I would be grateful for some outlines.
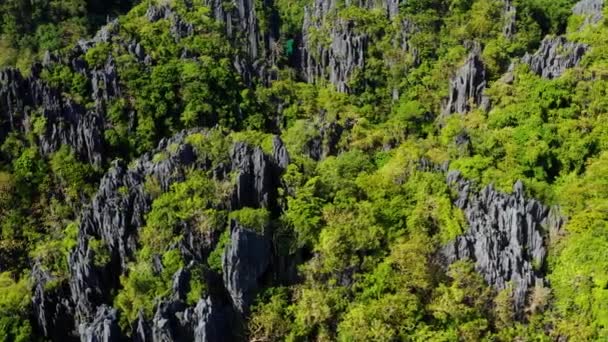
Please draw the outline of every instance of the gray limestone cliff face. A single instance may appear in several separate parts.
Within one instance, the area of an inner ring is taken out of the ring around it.
[[[116,310],[105,305],[101,305],[98,309],[96,314],[92,322],[88,324],[81,324],[79,328],[79,333],[81,342],[116,342],[125,340],[120,330],[118,323],[118,314]]]
[[[451,79],[449,89],[449,96],[442,111],[442,115],[463,114],[468,112],[476,105],[486,106],[486,100],[484,96],[484,91],[486,87],[486,70],[478,52],[475,51],[470,53],[466,60],[464,65],[458,70],[455,76]]]
[[[365,61],[365,54],[368,42],[367,34],[357,33],[353,21],[338,18],[331,24],[331,28],[328,33],[330,41],[328,45],[314,41],[311,33],[316,30],[323,30],[323,26],[327,16],[334,11],[335,4],[330,1],[322,0],[316,0],[312,7],[305,8],[304,21],[302,31],[303,46],[301,52],[302,70],[304,78],[309,82],[314,83],[326,78],[341,92],[348,92],[348,82],[355,71],[364,67]]]
[[[36,263],[33,268],[32,273],[33,286],[32,307],[33,313],[40,335],[44,336],[54,341],[70,341],[75,340],[68,337],[74,329],[73,312],[69,298],[69,287],[62,284],[49,288],[49,285],[59,280],[43,269],[40,264]]]
[[[108,56],[104,64],[100,66],[90,66],[85,62],[84,57],[88,50],[101,43],[110,43],[113,36],[118,33],[119,24],[118,20],[114,20],[99,29],[95,36],[89,40],[80,40],[74,49],[68,63],[74,71],[82,74],[90,81],[91,93],[91,97],[94,101],[98,110],[103,112],[103,105],[109,101],[122,95],[122,91],[119,82],[117,67],[112,56]],[[130,46],[124,46],[129,50],[135,49]]]
[[[257,15],[254,2],[250,0],[236,0],[228,2],[219,0],[207,0],[206,4],[211,9],[213,17],[218,21],[224,24],[225,29],[227,36],[233,39],[238,39],[244,41],[246,46],[245,50],[251,58],[255,60],[262,56],[260,50],[263,43],[263,38],[259,27]]]
[[[278,177],[281,170],[276,164],[274,158],[265,154],[261,149],[257,147],[253,148],[246,144],[238,142],[233,146],[231,153],[231,170],[237,172],[236,187],[232,201],[232,209],[236,210],[246,207],[275,209],[278,185]],[[288,158],[286,150],[279,138],[275,139],[275,149],[278,158]]]
[[[505,22],[503,28],[503,32],[504,36],[510,39],[515,35],[516,31],[516,23],[517,9],[515,5],[513,4],[513,0],[503,0],[504,6],[503,14]]]
[[[371,38],[359,29],[353,20],[342,18],[335,18],[331,15],[337,13],[337,0],[315,0],[311,6],[305,8],[302,34],[301,62],[300,69],[305,80],[312,83],[325,79],[335,86],[338,92],[350,92],[349,83],[354,74],[365,67],[367,48]],[[380,8],[386,11],[386,15],[389,20],[397,19],[399,11],[400,0],[375,1],[371,0],[361,0],[359,1],[345,1],[346,6],[352,5],[368,9],[376,9]],[[313,37],[315,32],[323,32],[329,38],[327,43],[320,43]],[[401,36],[402,39],[407,39],[411,31],[411,25],[404,25]],[[406,41],[402,46],[409,47]],[[328,23],[328,18],[332,18],[333,21]]]
[[[552,79],[560,76],[569,68],[577,66],[588,49],[587,45],[580,43],[568,42],[565,37],[560,36],[556,37],[547,36],[542,42],[540,47],[534,55],[526,54],[523,59],[523,63],[528,64],[531,71],[545,78]]]
[[[10,131],[25,133],[35,133],[40,152],[45,156],[57,151],[62,145],[70,146],[80,159],[100,167],[104,158],[104,141],[103,134],[105,127],[105,104],[122,94],[115,62],[111,55],[102,66],[88,66],[84,59],[86,52],[97,44],[109,41],[116,32],[119,22],[113,21],[102,27],[93,39],[82,40],[62,59],[50,53],[46,53],[42,64],[33,64],[29,77],[24,77],[17,69],[9,68],[0,71],[0,144]],[[51,87],[42,77],[42,72],[51,69],[59,64],[69,67],[72,71],[83,76],[87,81],[86,93],[95,105],[93,109],[88,109],[62,94],[62,90]],[[38,127],[35,132],[34,120],[45,123],[42,130]]]
[[[256,2],[252,0],[233,0],[229,1],[217,0],[205,0],[205,4],[211,9],[212,16],[219,22],[223,24],[227,37],[231,40],[233,45],[243,51],[244,55],[235,57],[233,62],[237,70],[248,83],[254,76],[267,83],[272,77],[270,68],[277,63],[277,59],[281,52],[282,47],[279,42],[278,19],[272,10],[273,4],[271,0],[262,0],[260,8],[256,8]],[[268,11],[265,15],[270,16],[264,22],[259,19],[259,10]]]
[[[100,316],[99,308],[111,302],[114,291],[119,287],[119,279],[136,252],[139,229],[145,224],[145,216],[151,208],[152,199],[146,190],[146,183],[151,179],[155,180],[163,192],[168,190],[171,184],[184,180],[188,169],[208,170],[218,177],[224,177],[231,172],[238,173],[231,203],[223,204],[228,208],[256,207],[277,208],[277,196],[280,174],[289,162],[289,156],[283,143],[277,136],[273,140],[273,156],[265,155],[262,150],[242,143],[236,143],[232,149],[230,165],[217,167],[227,170],[213,170],[206,155],[198,155],[191,145],[185,142],[188,135],[202,131],[183,131],[172,138],[162,140],[157,149],[147,153],[128,166],[118,160],[102,179],[98,191],[90,205],[82,211],[77,243],[68,260],[71,271],[68,293],[64,298],[76,325],[88,327],[95,324]],[[183,320],[196,309],[185,304],[191,274],[187,268],[176,273],[173,278],[173,294],[158,305],[154,319],[150,321],[140,320],[133,331],[141,331],[140,341],[191,340],[195,334],[202,336],[217,336],[216,328],[207,324],[225,324],[217,317],[229,316],[233,309],[231,302],[213,299],[215,305],[206,307],[201,304],[201,313],[209,323],[202,324],[199,319],[190,318]],[[206,262],[206,257],[216,242],[213,237],[208,241],[191,232],[185,223],[183,229],[184,237],[177,247],[186,261],[193,263]],[[230,284],[232,288],[249,288],[250,284],[240,286],[241,277]],[[225,264],[230,268],[233,260],[238,266],[240,261],[230,259]],[[158,262],[153,265],[154,269],[162,270],[162,263]],[[270,254],[263,254],[263,259],[270,261]],[[153,157],[160,154],[166,156],[161,160]],[[46,307],[39,305],[38,311],[43,311]],[[99,258],[100,252],[106,257]]]
[[[518,182],[514,185],[512,194],[502,193],[489,186],[477,193],[472,191],[473,184],[462,178],[458,172],[450,172],[447,177],[447,182],[456,190],[458,195],[455,204],[462,209],[469,224],[469,228],[467,232],[443,248],[441,252],[449,264],[457,260],[468,259],[475,262],[476,268],[489,284],[500,290],[505,289],[510,283],[513,287],[514,310],[519,318],[523,315],[530,292],[535,286],[545,286],[544,271],[547,253],[546,248],[548,235],[552,231],[558,231],[564,222],[555,208],[547,208],[537,201],[525,198],[522,183]]]
[[[103,150],[103,118],[95,111],[87,110],[83,107],[62,96],[60,92],[50,87],[40,78],[41,65],[34,65],[31,76],[23,77],[19,71],[11,68],[0,71],[0,143],[2,143],[9,132],[13,131],[26,133],[33,132],[34,128],[33,123],[34,117],[41,117],[45,122],[42,132],[36,131],[37,140],[42,154],[47,155],[56,151],[63,145],[71,146],[80,158],[95,165],[101,165]]]
[[[108,301],[111,291],[118,286],[119,276],[136,250],[138,228],[144,225],[144,216],[150,209],[151,197],[145,190],[145,181],[154,178],[165,192],[171,184],[184,178],[185,168],[195,162],[196,157],[191,146],[183,143],[186,133],[182,132],[172,139],[164,140],[159,144],[159,149],[144,155],[129,168],[120,161],[115,162],[110,170],[101,180],[99,190],[89,207],[84,209],[81,215],[78,240],[75,250],[70,254],[69,261],[71,272],[70,285],[77,321],[85,321],[93,317],[97,306]],[[96,254],[101,252],[109,254],[109,263],[100,265],[96,261]],[[153,162],[155,153],[167,153],[168,157],[161,161]],[[101,241],[102,251],[92,247],[92,240]],[[179,146],[172,154],[165,150],[172,144]]]
[[[344,126],[335,122],[326,122],[315,127],[319,134],[308,140],[304,146],[304,153],[314,160],[318,161],[332,155],[336,155],[339,151],[338,145],[344,131],[352,128],[352,122],[347,122]]]
[[[197,318],[197,323],[194,329],[194,340],[198,342],[205,342],[226,341],[229,339],[226,333],[230,328],[229,314],[227,310],[216,305],[212,299],[208,297],[199,301],[195,309],[195,314]]]
[[[147,8],[146,15],[147,19],[151,22],[155,22],[162,19],[169,20],[171,23],[170,31],[173,37],[177,40],[185,37],[190,36],[194,33],[194,28],[192,24],[184,21],[179,15],[179,14],[175,12],[167,5],[155,6],[153,5]]]
[[[137,342],[186,342],[190,341],[201,342],[221,342],[234,340],[233,334],[234,330],[234,318],[230,308],[220,304],[210,297],[200,299],[195,307],[188,307],[182,302],[177,301],[165,302],[159,304],[153,320],[148,323],[141,313],[135,324],[133,340]]]
[[[603,14],[604,0],[581,0],[574,6],[572,10],[573,14],[578,15],[585,16],[585,24],[595,24],[599,22],[603,19]]]
[[[262,232],[257,232],[242,226],[237,222],[233,221],[231,225],[231,232],[230,241],[226,247],[222,259],[222,263],[224,282],[226,288],[231,296],[233,304],[240,313],[246,314],[256,295],[260,288],[263,277],[270,265],[271,257],[271,240]]]

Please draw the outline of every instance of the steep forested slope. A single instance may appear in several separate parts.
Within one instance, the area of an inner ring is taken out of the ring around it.
[[[608,339],[608,122],[608,32],[603,0],[297,0],[183,0],[134,2],[36,1],[2,1],[0,80],[0,339],[8,341],[52,340],[57,341],[273,341],[277,340],[414,341],[583,341]]]

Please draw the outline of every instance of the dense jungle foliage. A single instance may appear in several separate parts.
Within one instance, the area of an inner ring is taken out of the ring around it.
[[[583,17],[571,14],[576,0],[513,0],[517,10],[514,34],[507,38],[503,32],[505,20],[503,0],[402,0],[397,19],[388,19],[381,9],[367,9],[341,2],[331,16],[354,23],[354,30],[369,37],[364,67],[359,67],[348,81],[349,92],[339,92],[328,79],[305,82],[297,63],[306,8],[313,0],[255,1],[259,24],[275,20],[281,36],[275,41],[270,80],[242,76],[233,59],[245,54],[243,45],[229,40],[204,0],[165,1],[194,31],[176,40],[169,20],[148,21],[145,11],[156,1],[2,0],[0,4],[0,66],[16,66],[25,73],[49,51],[60,57],[66,57],[79,40],[92,37],[108,16],[119,20],[111,41],[93,45],[84,55],[87,66],[103,68],[110,55],[115,63],[122,94],[103,104],[104,161],[98,166],[85,161],[66,144],[50,154],[41,152],[38,136],[46,130],[45,116],[34,111],[27,130],[6,132],[0,151],[0,341],[45,341],[34,317],[32,268],[35,263],[54,276],[44,287],[49,293],[68,284],[71,276],[69,257],[77,244],[81,211],[91,203],[103,176],[118,157],[130,166],[144,153],[154,150],[160,141],[186,129],[203,129],[189,133],[186,141],[210,162],[208,170],[187,170],[185,178],[165,189],[153,176],[145,180],[145,190],[153,200],[137,237],[137,248],[108,303],[118,310],[121,330],[129,337],[139,314],[152,319],[159,299],[170,296],[174,274],[189,263],[176,247],[184,236],[181,224],[193,226],[201,234],[218,240],[204,261],[192,266],[186,303],[193,306],[212,291],[208,278],[222,278],[222,254],[230,242],[230,221],[237,221],[254,231],[272,235],[273,252],[281,258],[297,260],[297,275],[288,280],[268,278],[242,323],[241,339],[255,341],[566,341],[608,340],[608,20],[586,25]],[[510,287],[498,291],[476,270],[474,260],[461,260],[444,267],[437,258],[440,248],[468,230],[467,217],[454,203],[456,194],[446,181],[445,172],[419,166],[421,160],[461,172],[479,190],[490,184],[509,194],[515,181],[522,180],[528,197],[559,208],[567,223],[547,240],[547,262],[538,266],[546,274],[546,287],[536,287],[529,295],[523,318],[514,313]],[[280,208],[229,208],[236,176],[216,177],[212,169],[229,163],[232,144],[242,141],[271,155],[273,136],[282,138],[290,157],[277,194]],[[474,43],[486,68],[488,110],[474,103],[466,114],[441,115],[452,77],[464,63]],[[580,63],[554,79],[541,78],[520,60],[527,53],[533,54],[545,36],[563,35],[569,40],[590,46]],[[53,63],[39,74],[42,80],[60,91],[62,97],[91,110],[99,107],[92,99],[90,80],[65,63]],[[104,239],[90,239],[96,264],[105,265],[111,259]],[[403,19],[417,27],[409,36],[407,52],[395,41]],[[121,42],[137,41],[153,63],[139,63]],[[310,35],[319,44],[328,44],[333,17]],[[157,163],[170,157],[178,146],[169,146],[151,158]],[[321,156],[311,153],[311,141],[321,141]],[[342,128],[336,142],[328,132],[336,127]],[[464,145],[457,142],[464,131],[469,141]],[[161,260],[160,273],[153,265]]]

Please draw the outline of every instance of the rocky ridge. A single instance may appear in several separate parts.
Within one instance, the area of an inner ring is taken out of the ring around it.
[[[70,99],[63,97],[59,91],[51,87],[41,78],[42,66],[38,64],[33,67],[30,76],[25,77],[16,69],[11,68],[0,71],[0,143],[4,142],[9,132],[35,133],[42,154],[47,155],[58,150],[60,146],[65,145],[71,146],[80,158],[94,165],[101,165],[103,153],[103,118],[97,111],[87,110]],[[41,130],[35,126],[35,121],[45,123]]]

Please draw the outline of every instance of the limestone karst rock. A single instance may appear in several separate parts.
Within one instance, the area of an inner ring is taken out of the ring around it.
[[[572,11],[576,15],[585,16],[585,23],[590,24],[595,24],[599,22],[603,19],[603,14],[604,0],[582,0],[575,4]]]
[[[588,49],[587,45],[580,43],[568,42],[565,37],[561,36],[553,37],[548,36],[542,41],[541,45],[536,53],[532,55],[528,54],[523,58],[523,63],[528,64],[533,72],[545,78],[552,79],[560,76],[569,68],[577,66]]]
[[[503,11],[505,18],[505,23],[503,27],[503,33],[506,37],[510,39],[514,36],[516,29],[516,23],[517,9],[512,0],[503,0],[504,4],[504,11]]]
[[[101,305],[98,309],[92,322],[88,324],[80,324],[79,331],[81,342],[114,342],[123,340],[124,338],[120,330],[118,323],[118,315],[116,310],[105,305]]]
[[[76,339],[70,339],[70,332],[74,330],[73,311],[69,298],[69,287],[61,283],[49,272],[44,270],[40,264],[36,263],[33,268],[32,273],[33,285],[32,307],[36,322],[41,335],[55,341],[60,340],[68,341]],[[54,281],[59,284],[54,287],[48,286],[53,284]]]
[[[242,227],[237,221],[232,222],[230,243],[227,246],[222,258],[222,264],[224,279],[224,283],[232,299],[234,305],[237,310],[242,313],[247,313],[249,308],[261,286],[261,281],[265,272],[268,270],[271,259],[271,242],[268,236],[264,236],[264,232],[256,232],[246,227]]]
[[[336,90],[340,92],[351,92],[349,85],[351,78],[358,70],[362,70],[365,66],[367,48],[371,38],[356,26],[355,21],[349,19],[332,17],[336,12],[337,5],[336,1],[320,0],[315,0],[311,6],[305,8],[302,30],[302,44],[299,69],[305,79],[309,82],[318,82],[325,79],[335,86]],[[347,1],[347,5],[351,5],[369,9],[381,9],[385,11],[386,16],[389,20],[398,19],[400,0],[373,1],[361,0],[363,1]],[[403,27],[399,35],[402,41],[400,43],[404,48],[408,48],[408,38],[414,28],[408,21],[403,21]],[[320,43],[314,37],[315,33],[320,31],[328,35],[327,44]],[[328,17],[332,19],[327,28]]]
[[[464,65],[457,71],[455,76],[450,80],[449,96],[442,112],[443,115],[460,114],[466,113],[473,108],[474,105],[483,105],[486,100],[484,96],[484,90],[486,87],[486,73],[485,68],[478,51],[474,51],[469,54]]]
[[[559,230],[563,222],[556,209],[546,207],[534,199],[526,199],[522,183],[518,182],[514,185],[512,194],[507,194],[497,191],[490,185],[478,192],[473,191],[474,184],[462,178],[458,172],[450,172],[447,177],[447,182],[458,192],[454,204],[463,210],[470,228],[461,236],[443,248],[442,252],[448,263],[463,259],[469,259],[475,262],[476,268],[489,284],[500,290],[505,289],[510,283],[513,288],[514,309],[518,317],[522,317],[531,290],[536,286],[547,286],[544,271],[547,253],[546,249],[548,232]]]
[[[117,160],[100,182],[99,189],[91,204],[82,211],[77,243],[68,260],[71,271],[68,291],[48,305],[43,294],[35,301],[36,309],[42,317],[40,324],[42,328],[55,324],[51,317],[65,311],[67,320],[73,320],[89,336],[99,336],[99,324],[106,324],[112,314],[112,310],[99,311],[111,302],[113,290],[119,287],[119,277],[126,269],[136,250],[139,229],[145,224],[145,216],[151,207],[152,199],[145,189],[145,182],[151,178],[156,179],[162,191],[167,191],[172,184],[184,179],[186,170],[191,168],[210,169],[210,164],[206,155],[198,155],[191,145],[185,142],[187,135],[199,132],[195,130],[182,132],[169,139],[164,139],[156,150],[147,153],[128,166]],[[190,274],[187,268],[179,270],[173,277],[172,295],[157,306],[156,313],[152,322],[140,317],[134,328],[138,333],[141,341],[154,340],[165,340],[170,336],[180,336],[189,341],[195,333],[203,341],[217,335],[217,327],[208,324],[229,324],[217,317],[229,316],[233,310],[230,302],[215,298],[209,299],[197,309],[185,304]],[[276,210],[280,174],[289,161],[289,156],[282,141],[277,136],[273,140],[273,156],[265,155],[262,150],[239,142],[234,145],[227,171],[211,173],[225,176],[232,171],[237,174],[232,203],[225,204],[236,209],[244,207],[264,207],[270,210]],[[259,266],[268,269],[272,258],[269,239],[234,227],[232,250],[225,259],[226,272],[232,275],[226,286],[227,294],[239,293],[244,300],[235,302],[235,309],[244,311],[251,303],[256,289],[252,279],[259,280],[259,272],[252,276],[245,276],[254,270],[247,260],[259,260]],[[206,262],[206,256],[214,246],[212,241],[201,241],[185,225],[184,236],[178,247],[185,259],[193,263]],[[183,322],[183,316],[198,309],[206,323],[193,318]],[[56,303],[62,304],[48,314],[48,306]],[[107,254],[104,258],[97,258],[98,253]],[[162,153],[166,158],[153,158]],[[158,262],[159,273],[163,266]],[[247,241],[254,242],[253,248]]]
[[[95,111],[88,110],[69,99],[64,98],[59,92],[46,84],[40,77],[41,64],[33,67],[31,75],[24,78],[17,69],[8,68],[0,71],[0,144],[5,140],[8,131],[32,132],[34,128],[31,121],[36,117],[40,117],[45,123],[42,131],[36,131],[41,152],[46,155],[56,151],[63,145],[71,146],[80,158],[98,166],[102,162],[103,143],[103,118]],[[40,107],[38,114],[31,109]]]

